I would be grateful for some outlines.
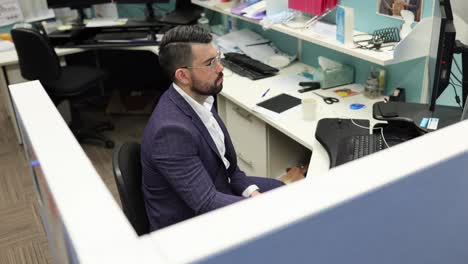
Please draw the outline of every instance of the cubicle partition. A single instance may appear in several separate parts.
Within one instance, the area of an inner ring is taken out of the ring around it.
[[[36,81],[9,86],[26,145],[28,157],[37,189],[42,218],[56,263],[185,263],[190,262],[213,263],[446,263],[465,263],[468,259],[468,202],[468,176],[465,165],[468,161],[468,141],[464,140],[468,126],[468,122],[464,121],[391,148],[335,168],[322,177],[307,179],[174,225],[144,236],[138,237],[40,84]]]
[[[48,239],[52,255],[55,263],[165,263],[155,249],[148,247],[144,240],[139,239],[137,235],[101,179],[72,133],[43,88],[38,80],[9,86],[22,136],[25,140],[24,145],[38,196],[38,202],[42,220]]]

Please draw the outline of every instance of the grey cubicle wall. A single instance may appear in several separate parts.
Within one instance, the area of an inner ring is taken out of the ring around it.
[[[31,167],[38,200],[40,216],[47,234],[50,249],[55,263],[167,263],[158,255],[157,250],[143,240],[139,238],[79,144],[38,80],[9,86],[15,108],[15,112],[20,121],[22,133],[25,139],[25,146],[28,162]]]
[[[456,124],[420,137],[386,150],[335,168],[325,178],[310,182],[311,186],[328,182],[328,196],[333,197],[336,193],[345,192],[349,189],[368,189],[335,205],[316,212],[264,235],[205,258],[201,263],[377,263],[468,263],[468,177],[466,166],[468,162],[468,144],[465,139],[468,128],[468,121],[463,121]],[[297,202],[299,204],[310,203],[312,209],[314,200]],[[323,201],[322,193],[314,198]],[[290,202],[290,206],[299,206]]]
[[[336,207],[231,250],[207,259],[202,263],[373,263],[468,263],[468,253],[466,247],[468,243],[468,178],[465,165],[468,161],[468,152],[462,154],[412,174],[398,181],[344,203]]]
[[[12,96],[31,144],[43,171],[43,182],[47,187],[48,201],[57,213],[53,224],[63,224],[58,232],[59,242],[74,247],[63,255],[65,259],[87,263],[184,263],[189,262],[222,263],[467,263],[468,257],[468,175],[465,171],[468,160],[468,141],[464,140],[468,129],[468,120],[338,167],[326,175],[293,184],[245,201],[191,219],[142,237],[138,237],[62,119],[38,81],[11,86]],[[44,221],[51,222],[47,216]]]

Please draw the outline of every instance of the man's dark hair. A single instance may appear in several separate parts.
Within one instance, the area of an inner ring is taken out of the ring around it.
[[[174,82],[175,76],[175,71],[179,68],[188,66],[192,66],[193,57],[191,44],[198,43],[206,44],[212,42],[212,36],[208,30],[197,25],[187,26],[178,26],[166,32],[161,41],[159,48],[159,62],[161,66],[170,79]]]

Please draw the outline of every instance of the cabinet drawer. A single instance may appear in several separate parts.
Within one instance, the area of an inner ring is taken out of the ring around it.
[[[226,125],[231,137],[237,154],[238,165],[247,175],[265,177],[267,176],[267,139],[266,124],[248,112],[227,100],[226,101]]]

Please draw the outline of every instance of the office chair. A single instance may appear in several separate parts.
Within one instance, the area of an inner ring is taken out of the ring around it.
[[[102,123],[95,127],[90,129],[83,128],[79,114],[76,108],[77,99],[89,89],[97,86],[99,82],[105,78],[105,72],[95,68],[84,66],[61,66],[59,59],[54,49],[49,43],[48,37],[42,34],[37,30],[26,28],[11,29],[11,33],[18,56],[21,75],[28,80],[39,80],[56,106],[63,100],[69,100],[72,118],[71,129],[78,141],[82,142],[93,141],[103,142],[107,148],[112,148],[115,143],[99,133],[101,131],[114,129],[111,123]]]
[[[127,142],[116,148],[113,155],[113,171],[124,213],[134,228],[138,235],[148,234],[150,230],[148,219],[143,198],[142,187],[142,170],[140,160],[140,144],[137,143]]]

